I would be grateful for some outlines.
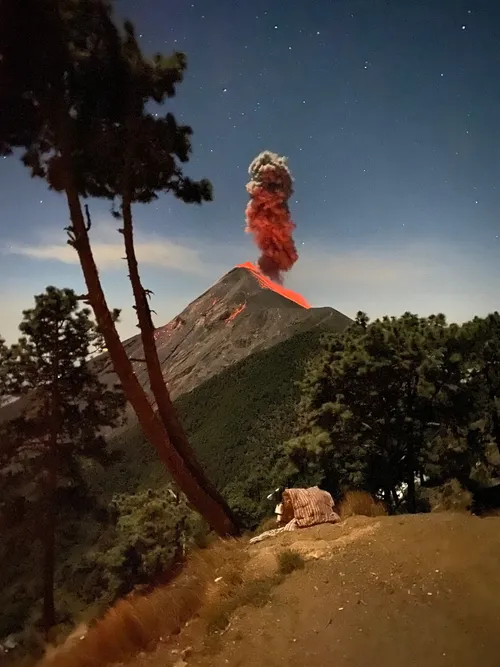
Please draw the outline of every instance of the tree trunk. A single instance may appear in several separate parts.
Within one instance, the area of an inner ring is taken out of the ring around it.
[[[492,435],[497,447],[498,452],[500,455],[500,417],[496,406],[497,398],[495,392],[490,389],[489,395],[491,406],[492,431]]]
[[[408,443],[407,456],[407,483],[408,487],[407,494],[407,502],[410,513],[416,513],[416,498],[415,475],[415,461],[414,444],[410,436]]]
[[[170,396],[163,374],[154,337],[154,327],[146,293],[141,282],[134,244],[133,231],[133,222],[130,199],[124,195],[122,200],[123,232],[129,275],[133,291],[143,348],[151,389],[155,398],[159,415],[169,435],[172,445],[185,461],[188,468],[198,482],[214,500],[223,506],[228,515],[235,521],[230,509],[216,489],[210,482],[198,462],[188,440]]]
[[[43,542],[43,626],[46,639],[50,630],[56,623],[54,592],[55,548],[56,512],[56,495],[57,475],[52,461],[48,471],[45,502],[45,519],[43,527],[42,544]]]
[[[172,445],[165,427],[158,418],[136,376],[119,337],[105,298],[91,248],[86,225],[83,215],[77,191],[72,180],[71,165],[66,165],[65,173],[66,181],[65,190],[69,208],[75,247],[78,253],[88,291],[88,297],[107,346],[114,369],[118,376],[125,394],[137,415],[139,423],[147,438],[155,447],[161,460],[189,501],[220,536],[238,534],[238,528],[224,506],[210,495],[199,481],[194,478],[185,461]]]

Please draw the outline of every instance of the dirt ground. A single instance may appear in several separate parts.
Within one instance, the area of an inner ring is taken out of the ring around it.
[[[155,653],[143,656],[134,662],[134,667],[206,667],[216,665],[235,667],[300,667],[304,665],[345,667],[381,665],[385,667],[498,667],[500,663],[500,517],[480,518],[456,514],[433,514],[370,519],[356,516],[337,526],[323,526],[275,537],[251,547],[255,570],[265,574],[276,567],[276,554],[285,548],[301,551],[307,561],[304,569],[295,571],[274,589],[270,600],[264,608],[243,607],[234,614],[227,630],[217,636],[207,637],[201,619],[194,622],[182,632],[175,642],[160,646]]]

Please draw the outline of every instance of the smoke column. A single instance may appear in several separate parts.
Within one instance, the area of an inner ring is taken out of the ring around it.
[[[272,280],[282,283],[282,273],[290,270],[299,257],[292,235],[295,225],[291,219],[287,201],[293,193],[292,178],[285,158],[268,151],[263,151],[251,163],[248,171],[251,178],[246,187],[251,199],[246,208],[246,232],[253,234],[255,242],[261,253],[258,263],[260,270]]]

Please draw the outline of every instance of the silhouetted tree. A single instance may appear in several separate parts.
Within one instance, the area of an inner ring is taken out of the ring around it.
[[[481,402],[481,408],[477,418],[485,420],[482,426],[485,433],[491,438],[500,454],[500,314],[496,311],[485,318],[477,317],[463,326],[462,331],[463,344],[467,351],[467,381]]]
[[[184,177],[174,160],[187,158],[189,128],[177,128],[171,115],[158,124],[143,109],[150,99],[160,103],[174,92],[174,85],[181,77],[185,62],[180,53],[167,62],[160,54],[151,61],[143,59],[129,23],[123,35],[112,22],[111,3],[101,0],[26,0],[18,4],[3,0],[0,30],[0,76],[5,83],[0,90],[0,151],[9,155],[15,147],[24,149],[23,160],[34,176],[45,178],[51,188],[65,193],[70,214],[69,243],[77,250],[88,291],[88,301],[94,312],[115,370],[145,434],[188,499],[219,534],[234,534],[238,530],[229,509],[196,462],[170,401],[164,381],[159,379],[159,363],[151,347],[152,323],[145,291],[141,285],[133,245],[131,202],[152,200],[158,190],[171,190],[185,200],[201,201],[211,196],[208,182],[194,183]],[[155,413],[120,340],[104,295],[89,238],[90,216],[84,217],[79,196],[89,194],[121,199],[128,262],[152,383],[160,414]],[[117,159],[123,160],[112,178]]]
[[[78,298],[72,290],[49,287],[44,294],[35,297],[35,308],[26,311],[19,327],[23,337],[9,348],[3,346],[1,364],[1,394],[21,397],[23,408],[20,416],[2,425],[1,434],[4,445],[0,452],[0,476],[2,483],[2,499],[20,499],[25,511],[36,516],[44,553],[43,566],[44,627],[47,632],[55,623],[54,584],[57,515],[64,490],[85,487],[81,464],[86,460],[106,461],[106,449],[102,429],[118,423],[125,399],[121,390],[107,387],[99,381],[89,362],[89,355],[99,336],[88,309],[80,309]]]
[[[302,396],[298,409],[298,433],[286,445],[291,464],[290,474],[309,483],[321,483],[336,494],[344,486],[364,488],[375,494],[382,493],[389,504],[395,500],[396,489],[404,482],[407,486],[408,507],[414,512],[416,506],[415,479],[427,475],[443,478],[469,479],[473,465],[484,456],[484,438],[474,421],[477,414],[476,396],[467,379],[466,351],[459,326],[447,324],[443,315],[421,318],[408,313],[399,318],[387,317],[370,323],[364,313],[359,313],[355,323],[344,335],[326,336],[321,355],[311,363],[302,384]]]

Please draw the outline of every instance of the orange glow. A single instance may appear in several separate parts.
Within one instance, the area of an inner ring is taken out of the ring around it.
[[[250,262],[246,262],[238,265],[239,268],[244,268],[250,271],[258,281],[260,286],[265,289],[269,289],[307,309],[311,308],[311,306],[303,296],[291,290],[287,289],[271,280],[262,273],[255,265]]]
[[[227,319],[226,317],[225,323],[227,324],[234,320],[245,308],[247,304],[245,303],[235,309]]]

